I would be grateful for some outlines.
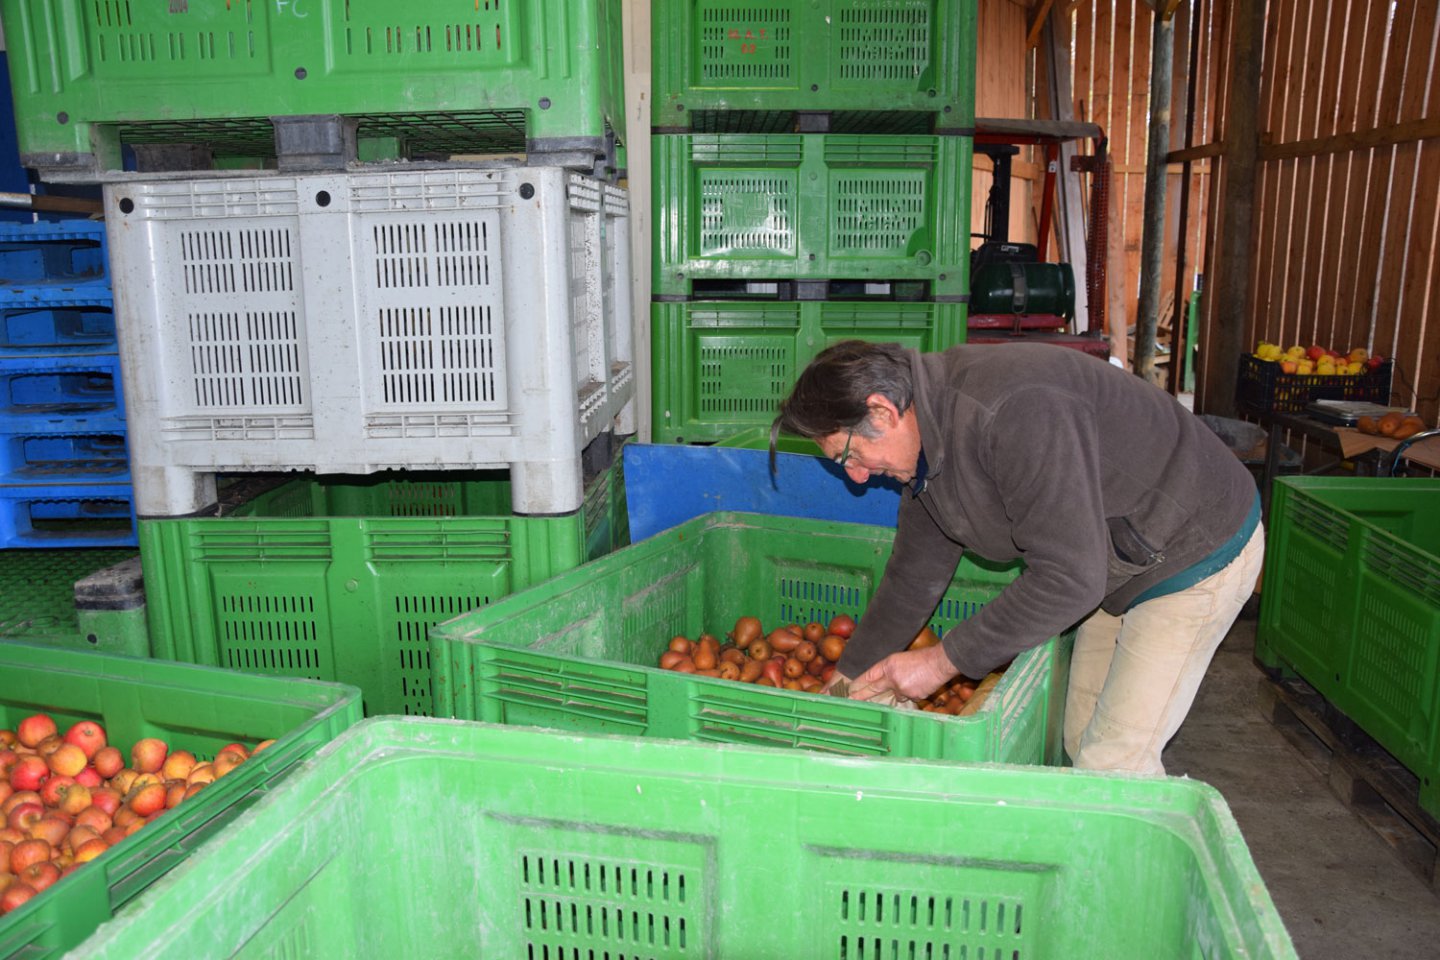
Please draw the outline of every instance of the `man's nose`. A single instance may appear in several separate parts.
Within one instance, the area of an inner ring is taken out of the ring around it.
[[[866,468],[853,462],[845,465],[844,469],[848,477],[857,484],[864,484],[868,479],[870,475],[870,471]]]

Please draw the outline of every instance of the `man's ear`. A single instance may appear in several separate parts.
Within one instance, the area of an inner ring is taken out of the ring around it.
[[[872,422],[878,427],[886,429],[891,429],[898,425],[901,419],[900,412],[894,403],[887,397],[879,393],[872,393],[866,399],[866,404],[869,409]]]

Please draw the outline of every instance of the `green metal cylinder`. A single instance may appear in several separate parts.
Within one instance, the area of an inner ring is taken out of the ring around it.
[[[971,283],[970,314],[1051,314],[1069,319],[1074,314],[1075,288],[1073,268],[1067,263],[991,263],[976,271]]]

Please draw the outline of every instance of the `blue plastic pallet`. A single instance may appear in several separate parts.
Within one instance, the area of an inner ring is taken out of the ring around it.
[[[36,286],[17,288],[0,287],[0,357],[41,353],[68,352],[115,352],[117,344],[112,291],[108,282],[64,287]]]
[[[118,355],[112,353],[0,358],[0,434],[77,433],[81,432],[112,433],[125,430],[125,421]]]
[[[50,486],[0,487],[0,548],[115,547],[136,545],[133,493],[130,484],[79,484]]]
[[[88,483],[129,483],[131,479],[125,433],[105,433],[0,435],[0,485],[42,485]]]
[[[0,223],[0,285],[15,287],[43,285],[108,282],[109,268],[104,224],[87,218],[26,224]]]

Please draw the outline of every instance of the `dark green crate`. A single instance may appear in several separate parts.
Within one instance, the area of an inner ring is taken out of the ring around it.
[[[512,516],[508,480],[333,478],[297,480],[245,503],[231,516],[140,521],[140,541],[153,655],[234,669],[352,683],[364,690],[366,713],[427,714],[431,713],[429,654],[425,633],[432,624],[484,605],[611,550],[629,536],[618,465],[600,474],[587,488],[583,510],[561,518]]]
[[[801,371],[815,355],[836,341],[851,339],[898,343],[925,352],[943,350],[965,341],[965,305],[960,303],[707,301],[652,304],[652,434],[657,442],[720,441],[746,429],[770,425]]]
[[[0,920],[0,957],[46,960],[71,950],[172,868],[181,864],[223,825],[255,802],[330,740],[361,719],[360,691],[348,686],[244,675],[182,664],[59,649],[6,641],[0,643],[0,727],[14,729],[21,719],[36,712],[50,713],[62,731],[84,718],[102,723],[111,743],[126,748],[140,738],[154,736],[207,760],[229,742],[242,741],[248,746],[272,737],[277,742],[205,789]]]
[[[975,124],[976,0],[780,0],[762,5],[737,5],[726,0],[659,0],[651,5],[653,123],[663,128],[703,129],[703,125],[727,122],[737,131],[766,132],[768,122],[790,121],[793,111],[832,113],[832,130],[885,131],[897,116],[916,115],[936,129],[969,130]]]
[[[0,10],[4,22],[20,151],[26,164],[119,171],[121,143],[195,143],[228,155],[273,155],[269,116],[337,114],[358,119],[360,137],[376,143],[394,141],[412,154],[523,151],[531,147],[602,150],[609,129],[623,137],[622,5],[619,0],[592,0],[461,3],[418,0],[400,6],[291,0],[275,3],[92,3],[87,0],[2,0]]]
[[[958,297],[968,292],[972,137],[905,136],[690,134],[653,137],[654,294],[684,297],[704,293],[695,284],[713,281],[818,280],[924,281],[932,298]]]
[[[0,551],[0,638],[79,648],[91,646],[83,641],[74,596],[75,582],[99,570],[135,556],[134,549],[82,549],[42,550],[20,549]]]
[[[1440,479],[1286,477],[1275,479],[1267,535],[1267,552],[1256,654],[1268,666],[1295,672],[1420,777],[1421,806],[1440,817]]]
[[[571,734],[412,718],[364,720],[84,947],[88,960],[303,957],[307,960],[497,958],[543,960],[770,960],[1046,960],[1095,957],[1138,960],[1294,960],[1295,950],[1231,812],[1217,790],[1199,781],[993,765],[869,762],[769,750]]]
[[[859,756],[1058,764],[1062,758],[1061,726],[1072,636],[1056,637],[1016,658],[983,706],[971,716],[953,717],[660,670],[655,664],[672,636],[726,632],[741,615],[757,615],[767,629],[779,623],[827,622],[841,612],[862,618],[890,554],[893,529],[799,518],[721,512],[695,518],[587,565],[432,628],[431,643],[436,715],[580,731],[802,748]],[[1018,575],[1019,565],[995,566],[967,556],[930,619],[939,633],[971,616]]]

